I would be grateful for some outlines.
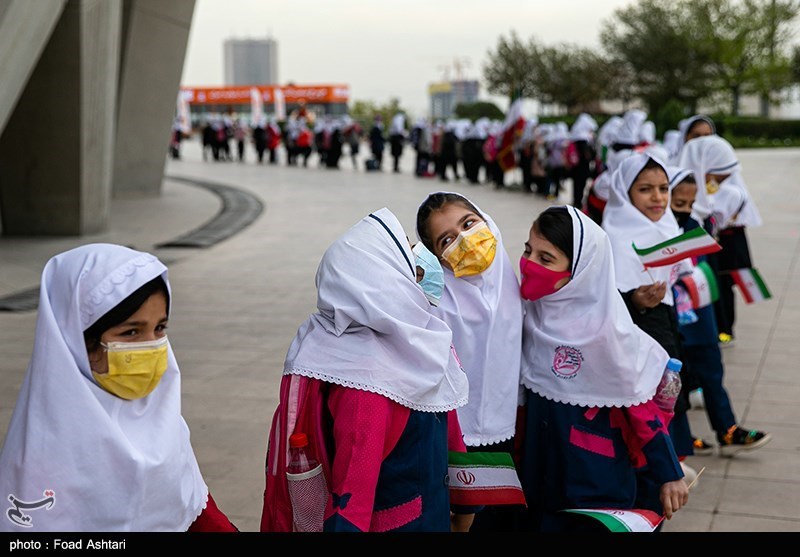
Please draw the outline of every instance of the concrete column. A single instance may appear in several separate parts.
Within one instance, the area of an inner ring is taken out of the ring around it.
[[[69,0],[0,138],[0,214],[4,235],[81,235],[101,232],[107,228],[113,162],[113,144],[122,6],[121,0]]]
[[[125,0],[123,11],[123,39],[119,86],[119,100],[114,162],[113,197],[127,197],[160,194],[171,129],[175,112],[188,38],[196,0]]]
[[[0,77],[0,130],[3,129],[39,58],[66,4],[66,0],[0,0]]]

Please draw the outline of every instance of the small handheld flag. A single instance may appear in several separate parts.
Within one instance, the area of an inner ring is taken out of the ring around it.
[[[569,512],[583,515],[591,517],[599,521],[608,528],[609,532],[653,532],[658,526],[663,521],[664,517],[652,511],[645,509],[565,509],[565,512]]]
[[[474,506],[483,505],[526,505],[524,494],[510,453],[500,452],[461,452],[449,451],[448,456],[448,467],[450,504]]]
[[[742,268],[730,272],[732,278],[734,282],[739,288],[745,302],[750,304],[762,301],[771,298],[772,296],[760,274],[755,268]]]
[[[702,228],[698,227],[666,241],[647,248],[638,248],[632,243],[633,248],[646,268],[664,266],[673,264],[684,259],[716,252],[722,249],[720,245]]]
[[[680,277],[680,280],[684,285],[692,301],[692,308],[699,309],[717,301],[719,294],[717,279],[713,271],[706,261],[701,261],[693,270],[691,274]]]

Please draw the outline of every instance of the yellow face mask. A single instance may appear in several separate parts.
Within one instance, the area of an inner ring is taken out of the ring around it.
[[[98,384],[108,392],[126,400],[132,400],[145,397],[155,389],[167,368],[168,355],[167,346],[167,337],[165,336],[157,340],[142,342],[120,342],[100,343],[107,350],[108,364],[108,373],[99,374],[93,371],[93,375]]]
[[[718,182],[714,179],[712,178],[707,181],[706,186],[706,191],[708,195],[712,195],[718,191],[720,187]]]
[[[442,258],[449,263],[456,277],[477,275],[487,269],[493,261],[496,253],[497,241],[486,222],[482,222],[459,234],[458,238],[442,252]]]

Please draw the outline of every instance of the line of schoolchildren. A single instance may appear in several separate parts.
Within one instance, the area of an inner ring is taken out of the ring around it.
[[[689,326],[679,323],[673,288],[694,261],[645,271],[630,244],[657,244],[695,226],[708,226],[724,246],[713,265],[718,272],[750,262],[744,228],[760,222],[732,148],[718,135],[690,139],[687,123],[677,168],[645,150],[617,156],[599,223],[574,205],[553,205],[532,220],[527,238],[516,238],[520,258],[515,266],[497,224],[489,213],[458,192],[434,191],[419,204],[413,241],[389,208],[372,211],[334,241],[323,255],[316,274],[317,308],[299,327],[286,355],[278,403],[269,432],[261,532],[292,531],[318,513],[320,531],[589,531],[604,526],[565,509],[640,509],[668,520],[689,501],[690,470],[681,461],[695,449],[686,414],[686,395],[693,375],[703,388],[708,416],[723,454],[763,446],[771,436],[738,426],[724,385],[717,327],[731,326],[706,306]],[[212,498],[193,452],[180,404],[180,371],[166,333],[173,298],[166,267],[154,256],[113,244],[89,244],[54,256],[44,268],[33,353],[0,455],[0,491],[10,505],[0,524],[2,531],[238,531]],[[452,504],[448,485],[449,454],[510,453],[527,505]],[[286,464],[300,432],[325,481],[290,486]],[[684,362],[684,399],[670,412],[653,401],[669,358]],[[310,513],[298,516],[304,500],[325,501]],[[613,146],[629,140],[618,131],[608,141]]]

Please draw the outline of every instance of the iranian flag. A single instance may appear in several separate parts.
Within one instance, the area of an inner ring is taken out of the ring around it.
[[[518,97],[511,105],[505,119],[502,129],[498,138],[498,146],[497,161],[503,171],[506,171],[516,166],[516,156],[514,150],[517,137],[522,134],[525,124],[525,120],[522,114],[522,99]]]
[[[567,509],[563,512],[568,512],[585,515],[593,518],[599,521],[604,525],[612,532],[653,532],[662,521],[663,517],[652,511],[644,509],[610,509],[600,508],[598,509]]]
[[[734,281],[739,288],[744,300],[747,304],[751,304],[771,298],[771,294],[759,273],[755,268],[743,268],[729,272]]]
[[[695,310],[709,305],[717,300],[719,296],[718,284],[714,273],[706,261],[702,261],[696,266],[691,274],[680,278],[684,285],[692,301],[692,306]]]
[[[504,452],[470,452],[466,453],[450,451],[448,458],[449,491],[451,504],[472,506],[477,505],[527,505],[511,455]]]
[[[669,240],[647,248],[638,248],[632,243],[633,248],[646,268],[665,266],[673,264],[684,259],[716,252],[722,249],[720,245],[702,228],[698,227]]]

